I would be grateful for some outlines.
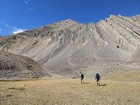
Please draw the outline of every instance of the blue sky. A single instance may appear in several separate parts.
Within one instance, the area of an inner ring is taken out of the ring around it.
[[[135,15],[140,14],[140,0],[0,0],[0,36],[7,35],[35,28],[46,25],[63,20],[67,19],[71,19],[81,23],[97,22],[102,19],[108,18],[110,14],[117,15],[119,14],[125,16],[131,16]]]

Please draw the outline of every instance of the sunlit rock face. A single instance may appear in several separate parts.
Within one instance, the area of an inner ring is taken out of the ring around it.
[[[49,72],[53,74],[68,75],[75,74],[81,70],[91,71],[93,66],[93,71],[95,66],[108,66],[117,67],[121,65],[125,66],[129,65],[134,66],[139,65],[140,57],[139,53],[140,45],[140,17],[139,15],[132,17],[125,17],[120,15],[116,16],[112,15],[110,17],[100,21],[96,23],[82,24],[69,19],[62,21],[46,26],[27,31],[22,33],[16,34],[6,37],[0,37],[0,50],[11,52],[15,54],[23,55],[33,59],[45,68]]]

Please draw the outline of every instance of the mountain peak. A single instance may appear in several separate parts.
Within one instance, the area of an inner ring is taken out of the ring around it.
[[[51,74],[64,75],[64,76],[68,75],[70,76],[75,75],[81,70],[85,69],[87,74],[91,74],[91,67],[96,65],[100,67],[99,68],[103,67],[103,69],[101,70],[105,70],[104,66],[105,67],[111,67],[110,70],[118,68],[119,66],[122,67],[122,63],[125,67],[127,66],[136,67],[140,65],[140,58],[139,53],[140,45],[139,16],[135,17],[132,21],[130,17],[128,17],[117,15],[110,15],[112,16],[95,24],[83,24],[76,22],[71,19],[68,19],[61,21],[39,28],[12,36],[8,36],[7,38],[0,38],[0,50],[6,51],[21,55],[27,56],[33,59],[41,65]],[[131,64],[127,62],[132,62]]]
[[[63,23],[77,23],[77,22],[69,18],[70,19],[63,20],[59,22]]]

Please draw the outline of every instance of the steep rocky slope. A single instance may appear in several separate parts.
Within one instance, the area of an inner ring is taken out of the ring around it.
[[[31,59],[30,59],[27,57],[15,55],[11,53],[2,51],[0,51],[0,80],[20,80],[27,79],[38,78],[46,76],[50,76],[50,75],[46,73],[47,72],[43,70],[41,66],[40,68],[40,65],[39,65],[34,61]]]
[[[112,15],[108,18],[97,23],[81,24],[69,19],[62,21],[46,26],[24,32],[6,37],[0,37],[0,50],[2,50],[22,55],[27,56],[33,59],[43,66],[49,72],[53,74],[59,74],[63,75],[76,74],[77,70],[80,69],[85,71],[89,73],[94,69],[105,69],[108,65],[112,68],[122,69],[117,67],[118,65],[129,66],[134,67],[139,65],[140,58],[139,54],[140,44],[140,17],[139,15],[132,17],[125,17],[120,15],[116,16]],[[96,68],[97,66],[99,67],[104,66],[101,68]],[[91,67],[91,69],[85,69]],[[123,66],[118,66],[121,67]]]

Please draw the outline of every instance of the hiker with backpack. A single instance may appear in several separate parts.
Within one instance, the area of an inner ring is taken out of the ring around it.
[[[84,74],[82,72],[80,76],[81,80],[81,84],[85,83],[84,82]]]
[[[100,86],[99,80],[100,82],[101,78],[101,77],[99,73],[97,72],[95,76],[95,79],[97,83],[97,86]]]

